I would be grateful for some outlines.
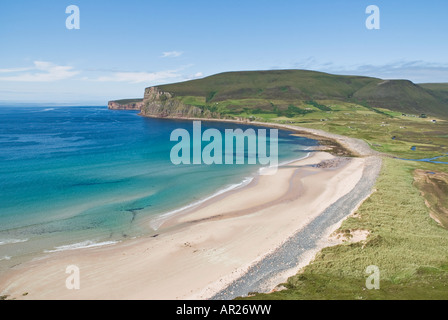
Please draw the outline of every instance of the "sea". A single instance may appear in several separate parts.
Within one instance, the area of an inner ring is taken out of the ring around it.
[[[202,165],[173,164],[170,158],[171,149],[178,142],[170,141],[170,136],[174,129],[185,129],[192,134],[192,121],[145,118],[138,115],[138,111],[122,111],[110,110],[105,107],[50,107],[40,106],[18,107],[0,106],[0,273],[25,261],[61,251],[112,245],[134,238],[157,233],[157,225],[150,223],[164,217],[228,191],[239,188],[249,183],[262,170],[263,164],[228,165],[224,164]],[[279,163],[284,163],[307,156],[318,141],[293,135],[290,131],[278,130]],[[229,122],[213,122],[201,121],[202,130],[213,128],[223,132],[227,129],[260,129],[261,127]]]

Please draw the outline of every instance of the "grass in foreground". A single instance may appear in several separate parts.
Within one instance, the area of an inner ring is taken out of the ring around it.
[[[353,230],[368,230],[370,234],[365,241],[357,243],[347,243],[323,249],[312,263],[307,266],[298,274],[288,279],[285,290],[268,294],[259,294],[247,299],[418,299],[448,299],[448,231],[431,219],[423,199],[414,184],[413,172],[423,164],[392,159],[384,159],[384,167],[376,185],[376,191],[364,202],[355,215],[344,221],[339,232],[347,233]],[[380,270],[380,290],[366,290],[367,275],[365,271],[368,265],[377,265]]]

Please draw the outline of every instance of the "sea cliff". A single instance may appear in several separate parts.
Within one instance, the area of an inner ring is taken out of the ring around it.
[[[174,97],[172,93],[162,91],[156,87],[150,87],[145,89],[143,104],[141,111],[141,115],[145,116],[164,117],[171,117],[175,118],[184,117],[202,117],[203,113],[200,107],[187,105],[182,102]]]
[[[112,110],[141,110],[143,105],[143,100],[141,99],[133,99],[129,100],[123,100],[109,101],[108,104],[108,108]]]
[[[196,106],[183,103],[180,99],[176,98],[173,93],[163,91],[157,87],[149,87],[145,89],[143,100],[134,99],[109,101],[108,108],[114,110],[139,110],[141,111],[140,115],[149,117],[168,118],[212,118],[219,119],[224,118],[217,112],[213,112],[202,106]]]

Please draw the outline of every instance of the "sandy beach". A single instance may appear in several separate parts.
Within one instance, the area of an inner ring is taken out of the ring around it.
[[[335,157],[325,152],[311,152],[309,157],[280,167],[276,175],[258,177],[245,187],[213,199],[190,211],[173,216],[162,224],[158,237],[142,237],[109,246],[53,253],[37,260],[16,266],[0,278],[0,294],[19,299],[207,299],[226,287],[246,272],[250,267],[283,244],[286,240],[324,211],[330,205],[351,191],[362,177],[366,158],[354,158],[334,161]],[[80,269],[80,290],[70,290],[66,289],[66,267],[74,264]],[[323,162],[322,166],[313,166]]]

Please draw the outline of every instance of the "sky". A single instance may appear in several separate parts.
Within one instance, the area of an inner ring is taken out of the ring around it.
[[[362,75],[390,79],[408,79],[417,83],[428,82],[448,82],[448,1],[358,0],[210,0],[206,1],[166,0],[161,1],[143,0],[0,0],[0,103],[26,102],[95,105],[106,105],[108,100],[142,97],[145,87],[194,79],[228,71],[284,69],[305,69],[340,74]],[[366,20],[371,15],[365,11],[369,5],[376,5],[379,10],[380,29],[367,29]],[[66,7],[76,5],[79,9],[79,29],[67,29],[66,22],[72,12],[66,13]]]

